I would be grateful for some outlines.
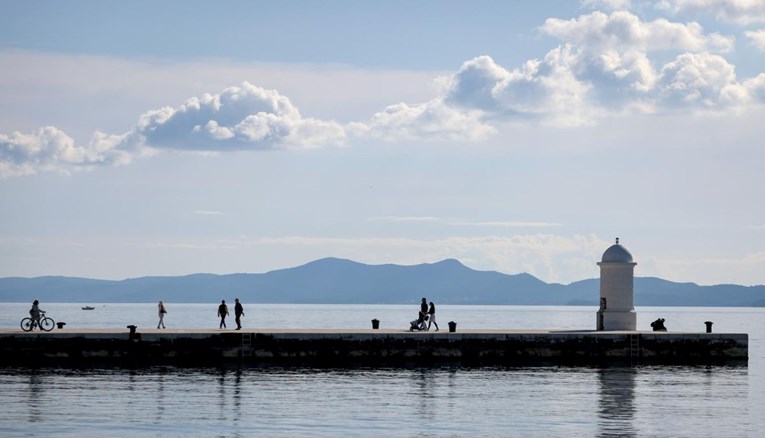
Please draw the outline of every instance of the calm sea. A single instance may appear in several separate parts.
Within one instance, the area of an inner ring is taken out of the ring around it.
[[[0,369],[0,436],[110,437],[201,436],[241,437],[254,436],[524,436],[557,437],[586,436],[765,437],[765,308],[672,308],[638,307],[638,326],[646,330],[655,318],[664,317],[669,330],[704,331],[704,321],[713,321],[715,332],[747,332],[751,338],[749,366],[596,368],[580,367],[360,369],[285,369],[229,368],[177,369],[170,367],[139,369]],[[268,328],[369,328],[372,317],[381,320],[381,327],[406,329],[418,306],[350,305],[245,305],[245,326]],[[441,327],[453,320],[462,328],[520,329],[524,328],[591,329],[594,324],[595,307],[466,306],[440,305],[437,312]],[[93,304],[95,311],[80,310],[84,304],[42,304],[54,320],[67,322],[67,327],[156,327],[156,304]],[[166,326],[176,328],[217,327],[216,304],[167,303]],[[0,328],[16,328],[30,304],[0,303]]]

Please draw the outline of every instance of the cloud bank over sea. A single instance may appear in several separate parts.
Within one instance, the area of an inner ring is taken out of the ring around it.
[[[78,141],[57,126],[45,126],[29,132],[0,133],[0,177],[14,177],[45,172],[69,173],[96,167],[127,165],[136,159],[169,150],[209,153],[220,153],[358,146],[369,141],[448,141],[479,143],[496,135],[500,124],[511,123],[574,128],[608,123],[609,118],[635,114],[663,117],[677,113],[692,117],[711,113],[733,115],[765,104],[765,72],[739,78],[729,57],[744,43],[765,51],[764,29],[752,28],[765,23],[765,8],[761,2],[687,1],[661,1],[647,11],[627,1],[586,1],[582,6],[597,9],[569,19],[549,18],[537,27],[540,37],[552,38],[559,44],[517,66],[502,66],[489,55],[478,54],[445,76],[432,77],[436,95],[424,102],[393,102],[371,115],[347,122],[304,115],[288,95],[246,81],[219,91],[210,90],[176,105],[144,110],[128,132],[114,133],[95,131],[87,142]],[[693,17],[711,18],[742,29],[743,40],[727,33],[707,30]],[[645,18],[658,13],[665,15],[655,18]]]

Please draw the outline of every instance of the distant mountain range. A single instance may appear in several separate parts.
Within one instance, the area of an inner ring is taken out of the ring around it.
[[[251,303],[299,303],[400,304],[417,303],[422,296],[441,304],[567,305],[597,305],[599,298],[599,279],[588,279],[567,285],[546,283],[528,274],[509,275],[491,271],[475,271],[452,259],[435,263],[410,266],[392,265],[368,265],[336,258],[324,258],[301,266],[259,274],[199,274],[169,277],[143,277],[117,281],[51,276],[28,278],[0,278],[0,302],[25,302],[39,299],[45,302],[77,302],[86,303],[167,301],[172,302],[215,302],[236,297]],[[700,286],[693,283],[676,283],[656,278],[635,278],[635,304],[646,306],[765,306],[765,286],[716,285]]]

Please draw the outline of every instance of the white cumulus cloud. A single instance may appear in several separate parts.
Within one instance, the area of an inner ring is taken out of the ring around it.
[[[461,108],[477,109],[491,113],[492,117],[515,118],[527,119],[536,118],[558,122],[562,124],[577,124],[570,119],[580,119],[585,112],[585,103],[589,89],[588,85],[579,81],[570,68],[570,64],[576,55],[566,47],[550,51],[543,61],[529,61],[517,70],[509,71],[498,65],[488,56],[480,56],[465,62],[457,72],[451,77],[446,90],[446,102]]]
[[[568,20],[549,18],[540,29],[543,33],[553,36],[587,50],[597,52],[614,49],[619,50],[634,50],[647,51],[670,50],[727,52],[733,49],[734,39],[716,33],[706,34],[702,26],[697,23],[684,23],[672,22],[663,18],[652,21],[643,21],[637,16],[627,11],[616,11],[609,14],[597,11],[590,14]]]
[[[30,134],[14,132],[9,135],[0,134],[0,177],[11,177],[50,171],[66,173],[100,166],[126,164],[132,161],[134,157],[154,153],[159,150],[218,151],[305,148],[344,144],[346,137],[345,128],[336,122],[303,117],[289,99],[274,90],[268,90],[244,82],[240,86],[227,88],[219,94],[207,94],[189,99],[177,108],[167,107],[150,111],[140,116],[135,128],[125,134],[113,135],[96,132],[86,145],[77,145],[74,139],[56,127],[46,127]]]
[[[168,107],[148,112],[141,117],[134,133],[142,139],[146,146],[159,149],[193,150],[198,151],[255,150],[301,147],[313,147],[342,144],[346,138],[344,128],[335,122],[302,117],[298,110],[287,97],[274,90],[269,90],[244,82],[240,86],[227,88],[219,94],[205,94],[201,97],[191,98],[177,108]]]
[[[699,76],[710,76],[719,75],[720,61],[725,62],[721,55],[733,49],[734,39],[715,33],[707,34],[698,23],[679,23],[661,19],[646,21],[628,11],[617,11],[610,14],[595,12],[570,20],[548,19],[540,29],[543,33],[560,38],[564,45],[571,46],[568,67],[579,83],[592,85],[591,101],[602,107],[613,108],[638,108],[651,110],[667,96],[667,87],[658,83],[662,78],[667,81],[667,74],[686,58],[672,61],[667,65],[656,65],[656,60],[673,53],[677,56],[694,56],[716,60],[705,63],[697,63]],[[698,92],[702,88],[698,82],[683,85],[682,81],[688,75],[673,75],[675,90],[694,90]],[[695,103],[704,108],[717,106],[708,92],[703,100],[687,96],[680,100],[687,105]],[[730,97],[729,93],[716,93],[727,104],[737,100]],[[714,69],[707,72],[705,68]]]
[[[722,105],[743,103],[747,98],[746,88],[737,83],[733,66],[720,56],[708,54],[687,54],[679,55],[675,60],[663,66],[659,83],[659,92],[663,102],[669,105],[692,105],[712,108]]]
[[[655,112],[677,109],[690,110],[721,110],[751,102],[753,83],[749,88],[736,80],[735,67],[722,56],[733,48],[734,38],[707,32],[697,23],[679,23],[661,19],[646,22],[632,12],[616,11],[610,14],[595,12],[569,20],[549,18],[540,29],[543,33],[560,39],[562,44],[551,50],[541,59],[533,59],[512,70],[499,66],[490,56],[481,56],[467,61],[450,77],[444,92],[443,102],[456,108],[482,111],[487,119],[531,119],[562,126],[572,126],[591,123],[609,112],[633,110]],[[661,63],[669,55],[675,57]]]
[[[477,108],[485,110],[497,110],[501,109],[496,97],[497,89],[500,85],[514,78],[523,78],[523,72],[512,73],[500,66],[489,56],[484,55],[476,57],[463,63],[459,70],[451,76],[446,89],[446,98],[447,102],[470,108]]]
[[[376,138],[389,141],[421,139],[430,140],[481,141],[496,132],[494,127],[484,121],[484,114],[481,110],[459,109],[445,103],[439,98],[426,103],[410,105],[406,103],[401,103],[389,106],[383,111],[374,114],[368,122],[360,123],[353,123],[348,127],[355,136]]]
[[[592,85],[578,77],[575,70],[580,54],[570,46],[566,45],[552,50],[546,55],[543,61],[531,61],[526,63],[522,69],[514,71],[512,77],[498,85],[495,91],[496,97],[508,114],[533,115],[557,125],[570,126],[587,123],[592,119],[594,107],[591,103],[591,95]]]
[[[117,147],[124,139],[120,136],[111,136],[96,131],[89,143],[83,146],[77,146],[74,140],[60,130],[54,127],[45,127],[29,134],[14,132],[9,135],[0,134],[0,177],[7,177],[34,174],[40,171],[52,171],[64,173],[87,169],[97,166],[126,164],[131,161],[131,153]]]

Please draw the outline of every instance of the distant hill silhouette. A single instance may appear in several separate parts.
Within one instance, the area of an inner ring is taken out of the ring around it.
[[[450,258],[436,263],[410,266],[392,265],[368,265],[338,258],[324,258],[297,267],[258,274],[199,274],[171,277],[145,277],[114,281],[70,277],[0,278],[0,302],[23,302],[39,299],[46,302],[149,302],[163,300],[174,302],[216,302],[220,299],[238,297],[249,303],[302,303],[399,304],[416,303],[424,296],[442,304],[570,305],[597,305],[599,296],[599,279],[589,279],[566,285],[546,283],[528,274],[509,275],[491,271],[475,271]],[[654,306],[765,306],[765,286],[716,285],[700,286],[693,283],[676,283],[656,278],[635,278],[635,304]]]

